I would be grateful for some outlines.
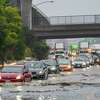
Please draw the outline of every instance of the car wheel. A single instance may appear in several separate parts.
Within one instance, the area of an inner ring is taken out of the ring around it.
[[[25,81],[26,82],[30,82],[31,80],[30,76],[29,78],[25,78],[24,82]]]

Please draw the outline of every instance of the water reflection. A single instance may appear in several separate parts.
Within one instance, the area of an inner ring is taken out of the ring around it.
[[[56,97],[49,96],[48,99],[49,100],[57,100]]]
[[[88,69],[86,68],[81,69],[84,71],[85,71]]]
[[[91,68],[89,67],[86,68],[87,70]]]
[[[68,72],[65,74],[69,75],[73,73],[72,72]]]
[[[2,91],[2,87],[0,87],[0,94]]]
[[[95,93],[89,92],[90,93],[85,93],[81,95],[83,96],[85,100],[95,100]]]
[[[38,100],[57,100],[57,98],[53,96],[50,96],[52,95],[45,97],[47,96],[40,95],[38,98]]]
[[[77,69],[73,68],[73,72],[77,71],[75,70]]]
[[[23,91],[22,86],[18,86],[17,85],[16,90],[21,91]]]
[[[2,97],[0,95],[0,100],[2,100]]]
[[[98,68],[100,68],[100,66],[98,65],[95,66]]]
[[[44,100],[44,96],[40,96],[39,98],[38,96],[38,100]]]
[[[21,95],[17,95],[16,98],[16,100],[22,100],[22,96]]]

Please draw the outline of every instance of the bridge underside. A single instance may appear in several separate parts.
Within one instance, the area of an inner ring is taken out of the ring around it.
[[[43,39],[52,39],[67,38],[78,38],[91,37],[95,37],[99,38],[100,36],[100,24],[89,24],[87,25],[68,25],[54,26],[40,26],[34,27],[32,31],[31,30],[31,34],[32,34],[37,37]]]
[[[80,33],[82,32],[78,33],[80,32],[67,32],[69,33],[65,32],[53,32],[49,33],[51,32],[45,33],[34,33],[34,37],[35,36],[42,39],[54,39],[67,38],[80,38],[91,37],[95,37],[99,38],[100,36],[100,31],[96,32],[95,30],[95,32],[91,31],[90,32],[86,32]],[[42,34],[42,35],[41,36],[41,34]]]

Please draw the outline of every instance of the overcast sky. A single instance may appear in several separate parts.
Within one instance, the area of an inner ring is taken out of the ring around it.
[[[52,3],[46,3],[39,5],[38,4],[38,8],[39,8],[48,16],[63,16],[78,15],[91,15],[100,14],[100,0],[54,0],[54,2]],[[40,3],[41,2],[48,1],[50,0],[33,0],[33,3],[36,4]]]

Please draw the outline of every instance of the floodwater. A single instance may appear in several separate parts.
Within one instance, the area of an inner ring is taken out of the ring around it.
[[[32,82],[20,83],[11,83],[1,84],[0,87],[0,100],[100,100],[100,67],[99,65],[95,65],[88,68],[82,69],[74,69],[74,71],[72,72],[62,72],[58,75],[53,74],[49,75],[49,76],[48,80],[32,80]]]

